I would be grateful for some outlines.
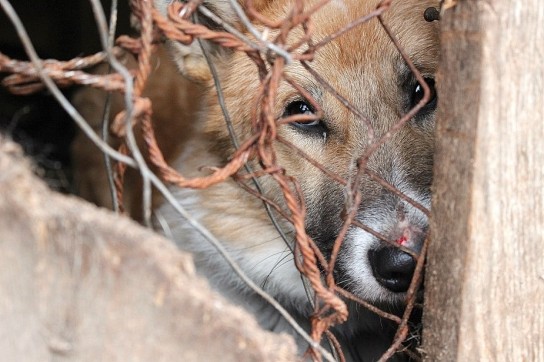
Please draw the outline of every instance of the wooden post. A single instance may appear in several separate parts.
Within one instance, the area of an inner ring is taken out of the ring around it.
[[[427,361],[544,361],[544,2],[537,0],[460,1],[454,7],[445,11],[441,20],[442,36],[442,65],[438,77],[440,101],[437,128],[437,147],[430,247],[425,285],[426,289],[424,320],[423,347]]]

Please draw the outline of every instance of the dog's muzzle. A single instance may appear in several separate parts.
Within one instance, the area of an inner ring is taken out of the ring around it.
[[[416,266],[416,262],[412,256],[397,248],[393,247],[383,247],[376,250],[369,250],[368,256],[374,276],[380,285],[393,292],[397,293],[406,292],[410,285],[414,272]]]

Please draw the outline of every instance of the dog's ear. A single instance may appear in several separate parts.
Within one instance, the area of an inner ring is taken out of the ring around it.
[[[191,80],[201,83],[206,82],[211,79],[211,73],[198,40],[195,39],[192,44],[186,45],[173,41],[168,41],[168,46],[178,68],[183,75]],[[243,30],[240,21],[229,0],[205,0],[202,5],[223,21],[233,26],[239,30]],[[204,41],[202,44],[213,57],[227,56],[229,51],[224,49],[211,42]],[[204,25],[213,30],[221,30],[222,26],[197,11],[195,13],[195,18],[197,22]],[[173,0],[155,0],[155,7],[166,15],[166,8]],[[259,11],[272,1],[270,0],[250,0],[253,8]],[[246,0],[236,0],[242,8],[246,8]]]

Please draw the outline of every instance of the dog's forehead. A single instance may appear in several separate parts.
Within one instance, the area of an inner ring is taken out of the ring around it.
[[[394,96],[392,90],[397,89],[397,85],[409,76],[410,71],[398,50],[377,18],[375,17],[346,32],[318,50],[310,66],[343,96],[361,107],[365,107],[364,98],[375,101],[377,97],[383,98],[386,90],[391,90],[384,96],[391,96],[391,103],[399,101]],[[424,76],[432,76],[437,69],[439,46],[437,24],[425,21],[423,14],[428,7],[439,4],[437,1],[409,0],[405,1],[396,1],[384,14],[384,21],[398,40],[401,47]],[[374,11],[379,1],[344,0],[333,0],[313,15],[313,40],[317,42],[336,32],[347,24]],[[297,80],[313,95],[320,94],[319,87],[306,70],[296,65],[287,70],[291,77]],[[311,4],[307,3],[305,7],[309,8]]]
[[[438,31],[437,24],[426,22],[423,16],[425,9],[438,3],[434,1],[408,0],[406,1],[394,1],[391,6],[383,15],[384,22],[398,40],[401,46],[409,57],[415,59],[416,63],[436,62],[438,47]],[[372,17],[365,22],[354,27],[337,38],[321,51],[324,57],[339,64],[348,66],[357,65],[374,64],[401,58],[398,51],[377,17]],[[315,41],[323,39],[356,20],[372,13],[380,1],[347,0],[343,1],[337,0],[329,3],[316,13],[313,17],[313,37]]]
[[[322,47],[316,52],[314,61],[308,63],[331,87],[348,100],[358,109],[364,110],[365,116],[372,117],[372,112],[384,112],[373,108],[389,105],[396,106],[399,101],[397,90],[402,75],[409,75],[409,71],[400,54],[377,19],[373,18],[367,22],[359,25]],[[436,70],[438,59],[438,31],[436,24],[425,22],[423,15],[425,9],[439,2],[429,0],[394,1],[392,7],[384,13],[384,20],[398,39],[406,53],[425,76],[432,76]],[[351,0],[333,0],[312,15],[312,36],[314,44],[337,31],[353,20],[370,13],[375,9],[379,1]],[[225,94],[249,116],[249,109],[243,106],[258,93],[258,81],[256,77],[254,64],[243,53],[236,53],[234,58],[229,58],[225,65],[223,88]],[[321,105],[331,118],[348,120],[354,117],[345,107],[339,107],[338,101],[298,62],[294,62],[286,67],[286,75],[307,91]],[[300,98],[299,92],[286,82],[281,82],[278,90],[275,108],[276,116],[280,117],[286,104]],[[261,13],[272,20],[283,19],[292,9],[294,0],[275,0]],[[302,36],[302,29],[298,26],[291,34],[290,41],[294,43]],[[310,9],[317,1],[305,1],[305,9]],[[301,45],[300,53],[305,50],[305,45]]]

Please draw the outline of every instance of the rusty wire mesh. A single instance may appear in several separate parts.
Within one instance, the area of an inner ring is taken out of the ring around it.
[[[118,150],[114,150],[90,130],[69,104],[64,105],[88,135],[107,155],[116,161],[115,173],[116,203],[122,211],[123,203],[123,178],[126,167],[138,168],[143,180],[144,219],[149,223],[151,212],[151,183],[163,194],[167,201],[177,204],[163,183],[184,188],[205,188],[232,178],[253,195],[260,198],[293,225],[295,232],[295,262],[298,269],[308,280],[315,294],[314,312],[311,321],[310,346],[308,353],[316,360],[332,358],[317,345],[325,335],[335,343],[330,327],[345,322],[349,314],[344,299],[350,299],[379,315],[399,325],[393,342],[381,359],[385,361],[400,350],[409,333],[408,321],[416,305],[416,294],[420,286],[428,239],[419,253],[405,248],[356,220],[356,213],[362,198],[358,185],[364,174],[429,216],[429,210],[401,192],[366,166],[374,152],[397,132],[429,101],[430,91],[423,77],[405,53],[381,16],[391,7],[391,0],[382,0],[375,10],[349,23],[315,43],[312,37],[312,15],[330,1],[324,0],[309,8],[304,6],[304,0],[295,0],[287,18],[280,22],[269,21],[256,11],[251,0],[245,2],[245,15],[276,33],[272,41],[250,39],[225,25],[219,31],[194,22],[192,15],[198,11],[207,12],[201,0],[170,3],[166,16],[160,13],[149,0],[130,0],[133,12],[141,30],[139,38],[119,37],[114,46],[108,33],[104,11],[97,0],[91,0],[101,37],[104,50],[94,55],[65,61],[39,59],[8,1],[0,0],[0,4],[14,23],[31,59],[29,62],[11,59],[0,53],[0,72],[11,74],[2,80],[3,86],[16,94],[27,94],[47,88],[65,103],[57,87],[77,84],[123,94],[126,101],[126,109],[115,117],[110,130],[123,141]],[[157,43],[167,39],[189,45],[198,38],[246,54],[256,65],[261,83],[252,118],[254,133],[239,144],[227,164],[219,168],[212,168],[211,174],[197,178],[187,178],[168,165],[157,143],[152,123],[152,103],[141,95],[151,70],[149,59]],[[311,66],[311,61],[320,48],[357,26],[376,17],[424,90],[424,97],[387,132],[379,137],[375,136],[372,126],[359,110],[327,83]],[[356,176],[348,180],[334,173],[286,140],[278,136],[277,129],[282,124],[319,118],[319,106],[307,92],[283,72],[288,62],[299,62],[317,82],[333,95],[368,127],[370,140],[362,156],[358,158]],[[416,270],[407,293],[405,311],[401,317],[385,312],[336,285],[333,272],[338,254],[347,231],[352,226],[361,228],[383,241],[399,247],[417,259]],[[282,165],[277,163],[274,145],[277,141],[281,143],[347,189],[352,196],[351,202],[345,209],[343,225],[335,240],[331,255],[328,261],[305,231],[305,207],[296,175],[287,175]],[[293,115],[277,120],[271,108],[280,82],[287,82],[315,106],[316,115]],[[259,178],[263,175],[270,175],[281,188],[287,210],[245,185],[244,180]],[[243,280],[277,308],[288,319],[281,306],[254,284],[235,264],[214,237],[204,228],[201,233],[217,246]],[[121,49],[134,53],[139,61],[135,72],[128,72],[115,60]],[[141,124],[146,145],[147,163],[137,147],[132,129],[135,124]],[[114,71],[110,74],[96,75],[84,70],[103,62],[108,62]],[[303,35],[293,44],[287,44],[286,39],[294,28],[303,28]],[[250,160],[258,160],[263,169],[257,171],[240,172]],[[191,215],[176,204],[176,209],[190,220]],[[298,51],[301,45],[308,46],[304,52]],[[417,359],[415,352],[405,351]],[[248,22],[245,27],[253,29]]]

